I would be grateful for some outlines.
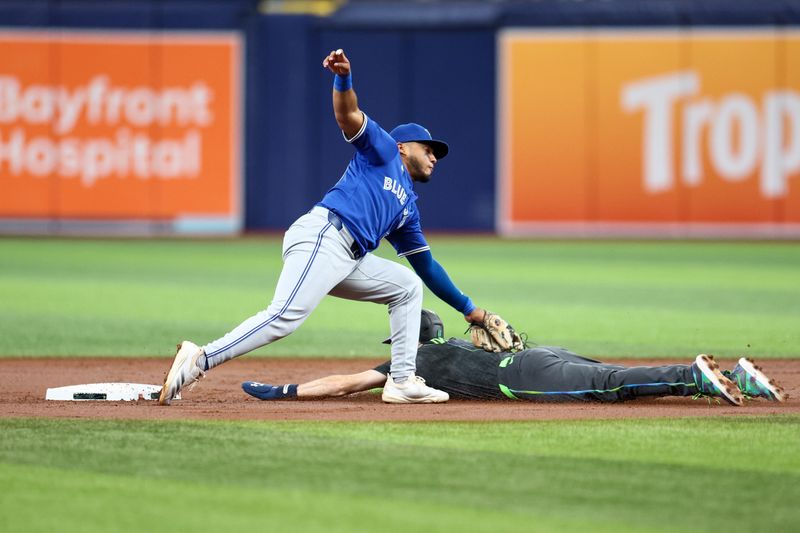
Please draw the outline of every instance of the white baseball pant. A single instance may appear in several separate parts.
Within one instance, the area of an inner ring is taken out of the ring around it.
[[[379,303],[388,305],[391,335],[391,374],[395,379],[414,374],[423,294],[421,280],[409,268],[368,253],[363,258],[355,259],[351,250],[353,240],[346,227],[339,230],[330,222],[328,209],[317,206],[297,220],[285,233],[283,244],[283,266],[272,301],[266,309],[250,317],[224,336],[203,346],[210,368],[287,336],[300,326],[326,294],[347,299]]]

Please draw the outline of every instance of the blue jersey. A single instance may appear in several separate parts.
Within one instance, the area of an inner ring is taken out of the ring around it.
[[[385,236],[401,257],[430,249],[421,231],[419,214],[415,201],[417,197],[413,189],[413,182],[402,162],[396,142],[386,131],[364,114],[364,122],[358,133],[351,139],[347,139],[357,150],[340,180],[329,190],[318,204],[336,213],[344,222],[363,254],[376,249]]]

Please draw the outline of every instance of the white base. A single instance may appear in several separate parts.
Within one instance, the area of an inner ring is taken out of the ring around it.
[[[45,400],[70,401],[86,401],[90,400],[117,401],[158,400],[162,387],[158,385],[127,383],[97,383],[93,384],[85,384],[52,388],[47,388]],[[179,393],[174,399],[180,399]]]

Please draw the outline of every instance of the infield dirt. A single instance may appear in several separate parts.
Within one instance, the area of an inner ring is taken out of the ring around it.
[[[548,404],[531,402],[450,400],[447,404],[427,405],[390,405],[382,403],[379,395],[367,392],[344,398],[309,401],[287,401],[265,402],[250,397],[241,390],[241,382],[251,380],[277,384],[303,382],[330,374],[344,374],[358,372],[377,366],[382,360],[352,359],[283,359],[241,358],[212,370],[192,391],[184,391],[182,400],[174,401],[171,406],[159,406],[153,401],[123,402],[91,401],[48,401],[44,399],[47,388],[86,383],[119,382],[160,384],[172,358],[29,358],[24,359],[0,359],[0,417],[57,417],[111,419],[205,419],[391,421],[479,421],[657,417],[759,415],[800,413],[800,360],[763,360],[758,363],[789,393],[789,400],[781,405],[758,399],[737,407],[686,398],[668,397],[615,404],[581,403]],[[668,364],[687,360],[626,360],[613,361],[627,366]],[[721,367],[730,368],[735,362],[722,360]]]

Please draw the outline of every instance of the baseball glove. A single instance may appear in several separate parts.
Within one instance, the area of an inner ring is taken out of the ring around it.
[[[469,327],[469,331],[472,343],[477,347],[489,352],[519,351],[525,348],[525,343],[519,334],[515,331],[513,327],[504,320],[498,315],[487,311],[484,316],[482,322],[478,323],[474,323]]]

